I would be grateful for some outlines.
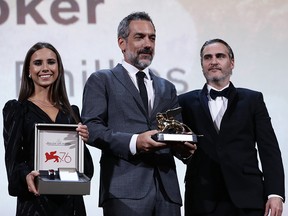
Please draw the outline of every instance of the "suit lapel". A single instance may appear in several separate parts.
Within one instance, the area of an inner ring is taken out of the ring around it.
[[[234,102],[235,102],[237,93],[237,90],[234,86],[232,82],[230,82],[230,84],[229,89],[230,87],[229,94],[228,103],[227,110],[225,110],[229,112],[230,109],[231,111],[231,107]]]
[[[118,64],[115,68],[111,69],[113,74],[120,83],[122,83],[123,87],[127,89],[128,92],[132,95],[141,111],[147,116],[146,111],[144,107],[144,105],[138,90],[132,81],[125,68],[120,64]]]
[[[229,92],[228,103],[227,108],[224,114],[222,119],[221,124],[225,124],[227,121],[227,119],[232,111],[233,107],[233,105],[236,101],[237,97],[237,90],[232,83],[231,81],[230,84],[229,88],[230,88]]]
[[[199,93],[199,97],[201,105],[202,106],[205,113],[207,117],[207,119],[208,117],[213,124],[208,104],[208,99],[207,95],[208,95],[207,85],[205,84],[201,91]]]
[[[153,108],[150,114],[152,117],[156,116],[158,110],[157,108],[161,103],[162,92],[164,92],[164,89],[165,87],[161,81],[161,79],[153,74],[149,69],[149,73],[151,78],[153,82],[153,86],[155,94]]]

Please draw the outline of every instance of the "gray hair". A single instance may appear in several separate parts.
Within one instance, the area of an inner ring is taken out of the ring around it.
[[[125,17],[119,24],[118,29],[118,38],[122,38],[125,39],[129,36],[130,32],[129,27],[131,21],[136,20],[143,20],[151,22],[155,31],[157,31],[156,30],[151,18],[150,17],[146,12],[134,12]]]

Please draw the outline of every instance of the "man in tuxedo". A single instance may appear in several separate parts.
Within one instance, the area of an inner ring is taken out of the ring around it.
[[[267,109],[264,102],[262,93],[242,88],[235,88],[230,79],[234,65],[234,55],[230,46],[224,41],[220,39],[213,39],[204,43],[200,51],[202,70],[207,81],[202,90],[195,90],[179,96],[179,103],[182,108],[182,114],[183,122],[189,126],[195,134],[204,135],[198,139],[197,150],[187,165],[187,169],[185,179],[186,183],[185,198],[185,216],[259,216],[268,215],[269,211],[271,216],[281,216],[284,198],[284,173],[280,150],[278,144]],[[258,152],[262,168],[259,170],[257,156]]]
[[[156,114],[165,112],[169,109],[178,107],[178,101],[174,85],[168,81],[155,75],[148,67],[153,59],[156,35],[154,23],[146,12],[135,12],[124,18],[118,26],[118,44],[124,56],[123,62],[112,69],[102,70],[93,73],[86,82],[83,95],[82,118],[90,133],[88,144],[101,149],[102,153],[100,161],[100,184],[99,205],[103,208],[104,216],[168,216],[179,216],[182,203],[173,155],[177,153],[178,148],[171,148],[168,144],[154,141],[151,137],[158,132],[157,127]],[[183,158],[187,157],[193,153],[195,146],[188,143],[182,143],[186,151],[181,151]]]

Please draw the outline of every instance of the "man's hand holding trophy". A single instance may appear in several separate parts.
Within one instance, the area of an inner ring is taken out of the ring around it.
[[[199,136],[192,132],[192,130],[185,124],[175,119],[175,116],[181,113],[181,107],[176,107],[178,108],[168,110],[164,113],[158,113],[156,117],[157,120],[159,133],[152,136],[155,141],[168,143],[172,149],[176,152],[178,157],[182,159],[187,159],[191,157],[197,148],[197,137]]]

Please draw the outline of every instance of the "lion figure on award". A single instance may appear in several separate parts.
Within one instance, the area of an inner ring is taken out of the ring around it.
[[[161,131],[152,138],[158,141],[186,141],[197,142],[197,137],[187,125],[179,121],[174,119],[175,116],[181,113],[181,107],[177,107],[177,108],[168,110],[164,113],[157,113],[156,117],[158,129],[158,130]]]
[[[156,116],[157,121],[158,125],[158,129],[162,132],[166,133],[181,134],[188,132],[192,132],[190,128],[185,124],[174,119],[174,116],[180,113],[181,111],[181,107],[179,107],[174,109],[166,111],[165,113],[158,113]]]

